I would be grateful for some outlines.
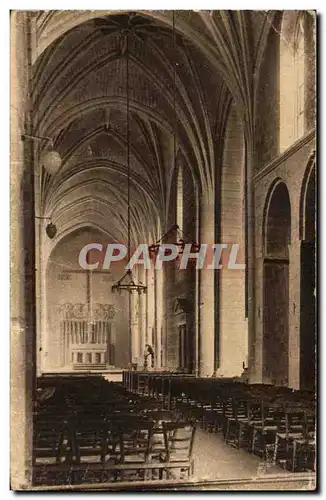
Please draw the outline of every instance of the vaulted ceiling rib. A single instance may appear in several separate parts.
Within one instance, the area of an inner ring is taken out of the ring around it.
[[[206,192],[213,186],[219,153],[219,142],[231,99],[235,100],[249,137],[253,118],[253,92],[252,70],[260,53],[257,44],[263,44],[269,31],[263,27],[257,32],[251,32],[258,23],[251,23],[252,13],[224,11],[182,11],[176,13],[177,46],[173,51],[172,11],[135,12],[131,19],[132,26],[130,62],[131,161],[132,194],[134,198],[133,233],[155,234],[159,227],[164,227],[168,208],[170,187],[173,177],[173,72],[176,67],[176,106],[178,147],[201,191]],[[75,14],[75,20],[70,12],[50,12],[36,13],[34,21],[37,37],[33,78],[34,124],[37,133],[54,137],[55,146],[63,157],[62,167],[55,177],[44,176],[41,180],[42,194],[42,211],[64,218],[65,209],[72,218],[73,208],[69,202],[72,190],[77,198],[78,213],[87,216],[86,206],[98,215],[98,208],[91,208],[91,198],[107,214],[124,213],[126,201],[126,146],[126,97],[125,64],[121,42],[121,30],[126,28],[130,13],[112,13],[105,11]],[[113,224],[110,233],[126,237],[125,219],[113,216],[108,223]],[[60,29],[59,20],[66,19],[67,31]],[[103,188],[107,190],[108,203],[102,193]],[[111,116],[108,125],[106,111]],[[55,40],[54,33],[61,34]]]

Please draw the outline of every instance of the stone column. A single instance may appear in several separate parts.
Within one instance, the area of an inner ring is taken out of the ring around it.
[[[156,320],[157,352],[155,353],[156,357],[156,368],[161,368],[162,366],[161,360],[162,340],[163,315],[163,269],[155,271],[156,279]]]
[[[263,256],[260,254],[255,261],[255,276],[256,280],[255,287],[256,304],[255,319],[255,336],[251,340],[254,344],[253,346],[249,345],[249,349],[253,351],[253,355],[250,366],[250,383],[263,383],[263,333],[264,335],[263,326],[264,302],[264,265]]]
[[[163,282],[162,293],[163,301],[162,305],[163,313],[162,321],[163,327],[163,336],[162,345],[163,343],[162,352],[162,365],[165,369],[166,368],[168,363],[167,348],[168,322],[168,313],[167,290],[167,277],[165,269],[163,269]]]
[[[41,351],[36,351],[39,353],[40,363],[39,368],[42,372],[50,369],[50,358],[49,339],[47,315],[47,277],[46,273],[47,263],[47,259],[43,249],[44,241],[45,229],[43,225],[40,226],[40,237],[39,241],[40,251],[39,270],[40,284],[38,301],[40,324],[40,345]]]
[[[246,174],[247,178],[247,182],[246,191],[247,195],[246,214],[246,224],[247,236],[246,240],[247,254],[246,262],[247,270],[246,285],[248,328],[248,371],[250,384],[255,381],[256,373],[255,375],[257,361],[256,354],[256,348],[259,349],[257,342],[259,335],[259,327],[262,331],[263,303],[262,288],[256,289],[263,286],[263,265],[261,252],[262,238],[263,210],[264,202],[262,202],[261,195],[254,184],[252,179],[253,165],[253,145],[248,152],[246,160],[247,170]],[[257,263],[260,262],[260,270],[256,275]],[[260,378],[262,375],[262,366],[258,369]],[[262,361],[262,352],[257,352]],[[256,319],[258,323],[256,326]]]
[[[30,41],[28,12],[12,11],[11,16],[11,257],[11,423],[11,488],[15,490],[27,489],[31,482],[33,420],[32,415],[35,380],[35,263],[34,257],[35,245],[34,214],[33,183],[33,144],[28,140],[22,141],[22,134],[31,134],[28,97],[30,93]]]
[[[289,247],[289,341],[288,352],[289,356],[288,360],[288,387],[295,389],[300,389],[300,275],[301,247],[301,243],[299,239],[296,239]]]
[[[215,292],[214,281],[214,269],[206,269],[204,264],[204,268],[199,271],[200,291],[199,309],[200,337],[200,367],[199,372],[200,376],[212,376],[214,372],[214,354],[215,332],[215,317],[214,296]],[[215,221],[214,212],[214,200],[208,201],[204,195],[201,200],[200,212],[200,243],[209,245],[214,244],[214,225]]]
[[[40,221],[36,221],[35,227],[36,231],[35,236],[35,281],[36,293],[35,291],[37,308],[36,319],[36,352],[38,353],[37,358],[37,376],[40,376],[42,372],[43,358],[42,345],[43,347],[44,342],[41,336],[42,334],[42,310],[40,306],[41,302],[42,277],[41,272],[41,244],[40,239],[41,233],[41,229]]]
[[[154,331],[155,336],[155,298],[154,275],[154,269],[152,268],[147,271],[147,343],[152,345],[154,340],[152,333]]]
[[[140,357],[139,348],[139,296],[137,292],[132,292],[130,295],[131,319],[131,323],[130,327],[131,329],[132,363],[139,364],[140,360],[139,355]]]
[[[138,342],[139,360],[138,365],[143,366],[144,361],[143,357],[145,342],[146,318],[146,295],[142,293],[139,296],[138,328],[139,333]],[[140,280],[144,285],[146,284],[145,271],[142,266],[138,275]]]

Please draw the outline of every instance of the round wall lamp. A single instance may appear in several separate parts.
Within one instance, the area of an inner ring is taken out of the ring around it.
[[[41,141],[42,140],[49,142],[49,148],[42,156],[41,162],[46,171],[52,176],[53,176],[57,173],[61,166],[62,162],[61,156],[57,151],[53,150],[53,141],[50,137],[36,136],[25,134],[21,136],[22,140],[29,139]]]
[[[42,159],[42,164],[46,171],[52,176],[53,176],[57,173],[61,166],[62,161],[61,158],[60,154],[56,151],[52,150],[48,150],[44,155]]]

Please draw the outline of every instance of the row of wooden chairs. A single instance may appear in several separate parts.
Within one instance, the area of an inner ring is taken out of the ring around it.
[[[132,373],[127,381],[132,380],[132,389],[144,394],[148,394],[164,402],[168,395],[168,407],[176,410],[185,418],[194,418],[208,431],[222,433],[227,443],[233,446],[245,448],[250,452],[259,455],[274,464],[278,464],[293,471],[313,470],[315,466],[315,405],[314,396],[311,392],[295,391],[285,387],[277,387],[260,384],[251,385],[231,380],[211,379],[199,379],[155,373]]]
[[[279,464],[293,471],[314,470],[315,464],[315,412],[313,408],[302,405],[295,405],[280,401],[269,402],[263,401],[237,399],[233,397],[222,399],[218,399],[212,404],[194,401],[184,397],[176,399],[175,404],[181,413],[189,418],[194,417],[206,430],[222,433],[226,442],[235,447],[245,447],[249,452],[254,453],[275,464]]]
[[[147,480],[153,478],[153,473],[158,474],[158,478],[170,477],[172,472],[190,476],[193,472],[193,445],[196,426],[189,422],[162,422],[162,432],[155,428],[155,422],[141,420],[129,419],[130,420],[105,426],[102,421],[98,423],[94,421],[81,424],[76,428],[71,429],[65,424],[59,426],[57,421],[53,425],[48,420],[43,426],[39,425],[35,434],[34,449],[34,482],[49,484],[63,481],[75,484],[84,482],[101,481]]]
[[[35,411],[34,426],[33,484],[74,484],[113,481],[147,480],[153,478],[163,479],[164,477],[190,475],[193,471],[193,444],[196,425],[187,421],[176,421],[174,413],[162,412],[162,404],[146,395],[133,394],[117,384],[104,383],[98,379],[68,380],[57,384],[50,400],[40,400]]]

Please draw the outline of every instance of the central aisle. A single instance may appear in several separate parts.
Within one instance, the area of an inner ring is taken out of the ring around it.
[[[255,455],[249,453],[243,449],[238,449],[226,444],[221,435],[206,432],[198,428],[196,432],[194,447],[194,458],[195,462],[194,473],[194,479],[199,480],[239,479],[257,478],[266,475],[289,475],[289,472],[271,464],[266,464],[262,459]]]

